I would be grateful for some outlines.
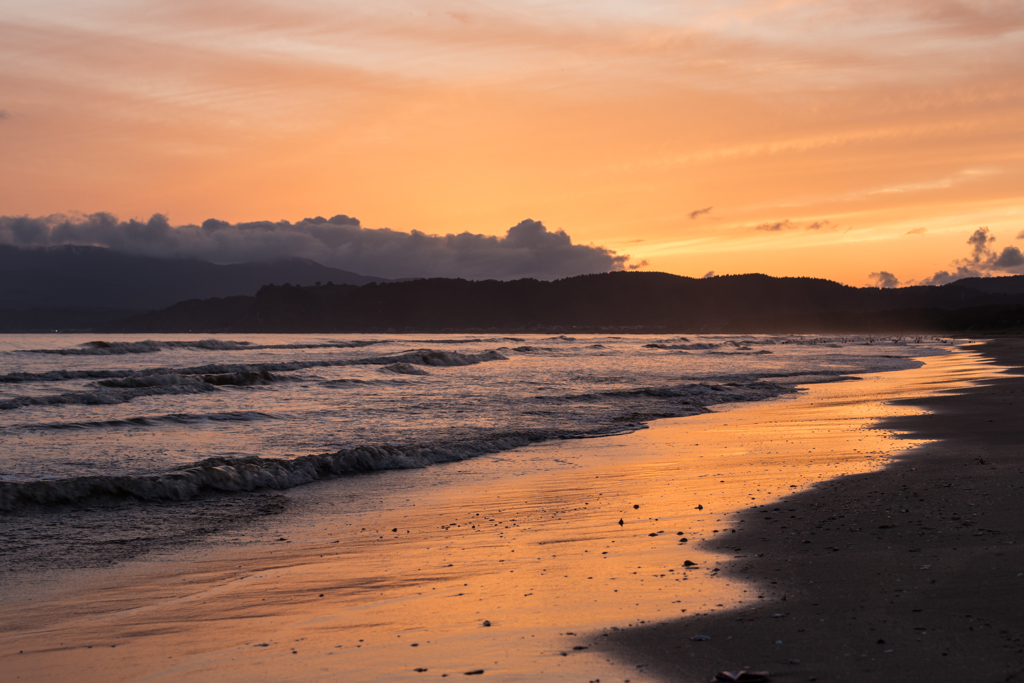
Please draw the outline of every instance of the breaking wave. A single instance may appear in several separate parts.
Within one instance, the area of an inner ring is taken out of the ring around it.
[[[557,400],[576,401],[591,401],[612,398],[633,398],[678,399],[677,403],[701,408],[726,403],[758,401],[797,391],[793,385],[759,381],[754,381],[745,384],[737,383],[714,384],[704,383],[689,383],[671,386],[649,387],[601,392],[594,392],[558,397]]]
[[[758,401],[796,390],[791,386],[769,382],[753,382],[746,384],[687,384],[665,387],[651,387],[558,397],[559,401],[583,401],[613,398],[656,399],[658,412],[625,412],[613,421],[585,430],[531,430],[497,434],[473,440],[422,445],[363,445],[325,454],[308,455],[289,459],[252,456],[234,458],[222,457],[205,459],[190,466],[155,475],[98,475],[39,481],[0,482],[0,512],[11,512],[28,507],[89,504],[118,499],[155,500],[187,500],[204,494],[289,488],[326,478],[385,470],[417,468],[495,453],[554,439],[585,438],[632,431],[644,427],[643,422],[653,418],[690,415],[706,412],[707,406],[740,401]],[[158,420],[241,419],[264,419],[265,415],[229,414],[224,416],[175,415],[139,418],[117,422],[138,426]],[[65,428],[87,428],[94,425],[69,423]],[[172,389],[181,385],[169,385],[160,389]]]
[[[148,340],[133,342],[90,341],[76,348],[48,349],[29,349],[25,353],[77,356],[105,356],[155,353],[168,350],[189,349],[208,351],[284,350],[301,349],[359,348],[384,343],[377,340],[361,340],[281,344],[258,344],[254,342],[213,339],[192,341],[164,341]]]
[[[104,390],[77,392],[40,396],[22,396],[0,401],[0,410],[12,410],[33,406],[106,405],[125,403],[143,396],[195,394],[210,391],[216,391],[218,387],[202,382],[191,382],[189,383],[152,386],[115,390]]]
[[[10,513],[24,508],[90,504],[113,500],[134,499],[143,501],[186,500],[210,493],[227,492],[248,492],[264,489],[286,489],[327,478],[386,470],[419,468],[435,464],[457,461],[508,450],[544,440],[588,435],[537,431],[496,435],[484,440],[443,444],[399,446],[385,445],[364,445],[324,454],[302,456],[292,459],[277,459],[254,456],[234,458],[210,458],[164,474],[135,476],[129,475],[86,476],[51,480],[16,482],[0,482],[0,511]]]
[[[186,349],[201,351],[233,351],[361,348],[390,343],[388,339],[370,340],[345,340],[275,344],[260,344],[255,342],[217,339],[199,340],[147,340],[127,342],[98,340],[87,342],[73,348],[41,349],[29,349],[21,351],[27,353],[72,356],[108,356],[157,353],[162,351]],[[522,342],[523,338],[513,337],[501,337],[490,339],[471,338],[427,340],[426,343],[451,345],[481,343]]]
[[[282,379],[264,370],[185,376],[173,374],[106,379],[96,382],[97,390],[93,391],[69,392],[55,395],[33,396],[20,396],[0,401],[0,410],[11,410],[33,406],[106,405],[125,403],[143,396],[195,394],[216,391],[218,387],[232,386],[243,387],[271,384]]]
[[[165,375],[148,375],[100,380],[97,384],[104,387],[111,388],[126,389],[188,385],[200,382],[216,386],[249,386],[270,384],[285,379],[265,370],[242,370],[233,372],[187,376],[175,374]]]
[[[53,422],[34,425],[30,428],[36,429],[57,430],[59,431],[143,427],[151,427],[163,424],[180,425],[188,425],[209,422],[249,422],[263,420],[279,420],[282,416],[255,411],[227,411],[215,413],[175,413],[163,415],[150,415],[119,419],[86,421]]]
[[[643,348],[650,348],[666,350],[701,351],[712,351],[724,348],[729,349],[734,349],[742,351],[751,351],[751,342],[729,340],[729,341],[717,343],[711,342],[681,343],[672,344],[670,343],[652,343],[648,344]]]
[[[759,337],[732,339],[715,342],[692,342],[689,338],[679,337],[645,344],[643,348],[666,350],[689,351],[707,351],[726,350],[753,351],[752,347],[762,346],[803,346],[812,347],[843,348],[847,346],[869,346],[882,343],[898,345],[905,342],[899,339],[877,338],[869,336],[845,337],[795,336],[781,336],[779,337]]]
[[[320,367],[340,367],[362,365],[389,365],[395,363],[440,367],[458,367],[493,361],[508,360],[505,356],[494,350],[471,354],[431,349],[416,349],[395,354],[357,359],[326,359],[299,361],[285,361],[254,364],[240,364],[214,363],[183,368],[159,367],[136,370],[115,370],[103,369],[71,370],[63,369],[39,373],[19,372],[0,375],[0,383],[13,383],[82,380],[107,380],[111,379],[149,377],[164,375],[232,375],[238,373],[280,373]]]
[[[471,365],[479,363],[508,359],[497,351],[491,350],[476,354],[468,354],[428,349],[420,349],[392,355],[353,361],[352,364],[366,364],[389,365],[395,363],[441,367],[454,367]]]

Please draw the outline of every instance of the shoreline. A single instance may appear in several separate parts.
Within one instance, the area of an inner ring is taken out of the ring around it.
[[[784,491],[852,472],[874,470],[905,447],[882,430],[862,431],[878,415],[917,412],[884,406],[888,396],[907,394],[903,381],[920,390],[930,381],[964,384],[977,365],[954,355],[931,358],[925,368],[868,375],[864,381],[810,385],[804,393],[756,403],[721,406],[709,414],[653,422],[650,429],[617,437],[525,447],[512,458],[501,455],[377,477],[367,493],[365,479],[325,482],[284,492],[294,502],[282,516],[266,518],[264,530],[222,535],[201,544],[96,573],[70,573],[71,587],[52,586],[3,604],[7,626],[0,634],[0,663],[9,671],[53,680],[73,670],[80,679],[108,680],[115,665],[119,679],[174,680],[183,676],[237,680],[269,675],[279,680],[318,680],[324,671],[353,680],[408,680],[482,669],[498,680],[660,679],[657,664],[611,661],[593,641],[613,642],[681,612],[757,604],[746,576],[719,577],[724,548],[698,541],[726,536],[726,515],[755,501],[778,500]],[[969,374],[960,379],[944,369],[951,365]],[[402,646],[402,638],[416,638],[415,650]],[[729,544],[745,537],[733,527]],[[697,568],[683,568],[683,557],[696,561]],[[748,448],[749,434],[757,434],[757,448]],[[677,543],[682,532],[692,543]]]
[[[906,451],[882,470],[829,480],[777,502],[773,509],[813,511],[795,524],[800,531],[782,530],[771,515],[751,515],[733,540],[751,551],[742,559],[732,560],[722,568],[728,578],[750,578],[772,590],[768,600],[749,607],[694,616],[620,632],[605,641],[605,652],[623,661],[640,661],[661,680],[707,681],[723,670],[768,670],[776,681],[914,681],[937,680],[1007,681],[1024,679],[1024,619],[1019,610],[1024,591],[1024,533],[1020,516],[1024,503],[1024,423],[1019,417],[1024,404],[1024,339],[990,339],[976,350],[1008,370],[1001,376],[960,391],[898,401],[929,412],[882,419],[874,428],[898,430],[907,438],[931,440]],[[729,546],[713,539],[706,549],[725,554]],[[711,636],[710,641],[690,641],[695,634]]]

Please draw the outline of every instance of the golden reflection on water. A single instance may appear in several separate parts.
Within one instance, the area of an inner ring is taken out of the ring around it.
[[[971,352],[929,358],[923,369],[869,375],[862,381],[809,386],[804,392],[764,403],[718,407],[708,415],[655,422],[648,430],[623,436],[544,444],[453,465],[325,482],[287,492],[296,505],[252,538],[216,539],[188,556],[159,557],[78,581],[77,585],[4,607],[10,628],[0,637],[5,652],[25,650],[24,656],[0,655],[5,670],[58,678],[73,672],[78,680],[176,679],[405,681],[484,670],[488,680],[645,680],[643,669],[607,661],[586,649],[609,630],[705,610],[725,609],[772,596],[771,576],[743,582],[717,577],[716,566],[745,558],[743,547],[723,556],[702,550],[700,541],[740,527],[755,516],[773,519],[782,534],[811,512],[778,502],[786,495],[835,476],[876,469],[916,443],[867,426],[879,418],[920,411],[884,404],[887,400],[962,387],[997,370]]]

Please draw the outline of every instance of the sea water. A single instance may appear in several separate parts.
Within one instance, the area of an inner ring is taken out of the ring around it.
[[[63,510],[117,501],[166,505],[285,489],[315,481],[375,471],[425,467],[492,454],[543,441],[597,437],[640,429],[653,419],[694,415],[724,403],[761,400],[796,391],[797,385],[846,379],[858,374],[916,367],[915,357],[944,353],[954,341],[937,338],[798,336],[654,336],[292,335],[150,336],[9,335],[0,337],[0,514]]]

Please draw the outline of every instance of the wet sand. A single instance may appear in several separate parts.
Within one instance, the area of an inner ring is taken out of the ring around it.
[[[499,680],[709,680],[715,670],[747,665],[827,681],[834,672],[803,649],[826,657],[827,648],[812,644],[851,632],[833,616],[847,604],[824,591],[911,605],[911,577],[945,586],[961,565],[936,556],[929,537],[914,536],[915,552],[885,549],[907,534],[917,516],[894,509],[908,458],[900,452],[919,443],[893,436],[932,420],[914,406],[888,402],[968,385],[993,374],[993,367],[970,352],[929,359],[923,369],[866,376],[862,381],[809,386],[803,392],[762,403],[721,407],[707,415],[655,422],[649,430],[617,437],[545,444],[447,466],[322,482],[286,492],[290,510],[242,533],[232,532],[109,568],[12,576],[0,588],[0,678],[9,680],[302,680],[403,681],[471,674]],[[1013,525],[975,521],[969,538],[1012,540]],[[835,488],[868,477],[889,483],[868,485],[874,504]],[[853,583],[859,561],[871,565],[871,589]],[[864,502],[844,519],[818,524],[855,499]],[[956,486],[971,472],[997,477],[986,465],[967,465]],[[862,526],[857,534],[831,529],[855,521]],[[971,501],[988,507],[998,496],[978,495]],[[928,518],[928,535],[947,521]],[[691,643],[690,636],[707,632],[712,641]],[[926,445],[922,452],[941,453],[946,446]],[[811,644],[796,653],[800,636]],[[868,428],[883,416],[884,428]]]
[[[765,669],[780,681],[1024,681],[1024,378],[1016,370],[965,391],[902,402],[928,409],[928,414],[885,419],[877,428],[904,431],[912,438],[937,440],[910,449],[884,470],[832,480],[787,498],[761,514],[749,515],[747,524],[726,543],[711,541],[705,548],[725,553],[734,542],[748,551],[722,567],[729,578],[747,578],[771,590],[765,601],[736,610],[712,613],[620,633],[606,640],[606,651],[625,661],[643,662],[651,672],[671,681],[708,681],[720,670]],[[1024,339],[989,341],[982,352],[1004,366],[1024,366]],[[695,633],[712,637],[710,641],[690,641]]]

